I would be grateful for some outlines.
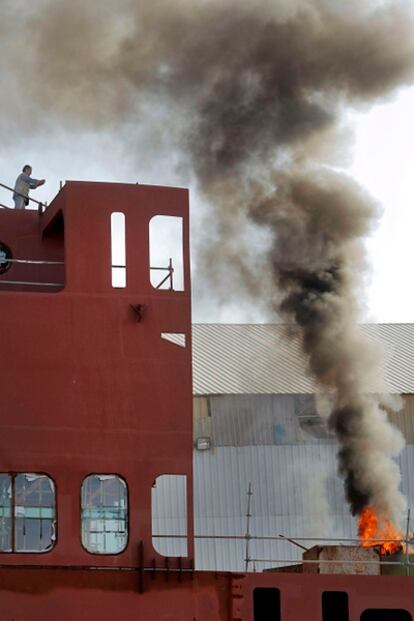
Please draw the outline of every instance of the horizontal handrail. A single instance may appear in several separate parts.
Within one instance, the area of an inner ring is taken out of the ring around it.
[[[150,265],[150,270],[168,271],[169,273],[174,270],[167,266],[168,267],[151,267]],[[126,264],[122,265],[112,264],[111,267],[114,268],[126,268]]]
[[[49,261],[41,260],[19,259],[9,259],[7,258],[2,261],[0,261],[0,266],[2,262],[5,263],[31,264],[48,265],[64,265],[64,261]]]
[[[37,281],[12,280],[7,277],[7,272],[3,272],[5,273],[0,275],[0,285],[17,286],[51,287],[64,287],[64,283],[45,282]],[[24,259],[17,259],[5,258],[4,260],[0,261],[0,265],[10,263],[19,264],[42,265],[64,265],[64,261],[56,261]]]
[[[173,280],[174,269],[172,261],[172,257],[171,259],[170,257],[168,267],[151,267],[150,265],[150,272],[153,271],[166,271],[167,275],[155,286],[155,289],[160,289],[165,282],[170,281],[169,284],[169,290],[173,290],[174,289],[174,285]]]
[[[0,279],[0,285],[14,285],[35,286],[58,287],[64,287],[64,283],[58,283],[42,282],[28,281],[24,281],[4,280]]]
[[[405,567],[408,576],[410,568],[414,563],[411,556],[414,552],[413,546],[414,540],[408,537],[387,539],[370,538],[364,539],[364,543],[372,543],[372,548],[378,547],[374,544],[392,543],[405,544],[405,548],[400,547],[400,556],[391,560],[387,554],[378,555],[378,559],[364,558],[351,559],[333,558],[284,558],[276,558],[277,552],[271,558],[247,557],[242,560],[248,564],[254,563],[294,565],[336,565],[349,566],[360,565],[367,566],[390,565]],[[360,538],[345,537],[341,538],[325,537],[288,537],[281,535],[252,535],[248,533],[240,535],[193,534],[193,538],[195,542],[207,540],[230,541],[275,541],[284,542],[289,541],[297,545],[295,541],[310,542],[318,542],[322,544],[336,542],[342,549],[346,550],[347,545],[340,545],[347,543],[359,544],[361,550],[367,547],[362,546]],[[153,539],[165,539],[180,540],[187,539],[187,535],[170,534],[152,534]]]
[[[26,199],[31,202],[35,203],[38,207],[38,211],[40,215],[41,214],[43,213],[43,208],[46,204],[42,202],[32,198],[30,196],[26,196],[21,193],[15,191],[15,189],[2,183],[0,183],[0,187],[2,187],[7,190],[12,192]],[[3,207],[9,209],[14,209],[4,205],[0,205]]]
[[[325,543],[328,542],[333,542],[360,543],[361,540],[357,537],[353,538],[347,537],[339,538],[319,537],[321,538],[311,537],[298,537],[274,536],[270,535],[258,536],[249,534],[239,535],[211,535],[195,534],[193,539],[243,540],[276,541],[285,542],[290,540],[307,542],[308,541]],[[405,538],[394,538],[390,539],[380,538],[364,538],[364,542],[381,543],[386,543],[390,542],[399,543],[407,543],[407,539]],[[162,538],[182,538],[187,535],[167,534],[153,534],[153,537]],[[413,544],[414,540],[409,538],[408,543]]]
[[[300,565],[305,564],[319,564],[352,565],[398,565],[396,566],[414,565],[413,561],[407,560],[385,560],[378,558],[378,560],[374,560],[354,559],[350,560],[346,559],[326,559],[322,558],[310,559],[271,559],[249,558],[249,563],[259,562],[264,563],[287,563]]]

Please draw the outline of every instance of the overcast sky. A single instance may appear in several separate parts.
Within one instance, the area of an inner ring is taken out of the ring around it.
[[[355,118],[355,144],[353,154],[352,173],[383,206],[383,214],[378,228],[367,243],[372,271],[369,276],[370,282],[368,289],[368,309],[371,320],[382,322],[414,322],[414,299],[413,276],[414,254],[413,238],[414,220],[414,89],[410,88],[399,93],[393,100],[377,106],[365,114]]]
[[[414,296],[412,283],[414,204],[414,182],[412,173],[414,162],[414,88],[404,88],[384,102],[354,113],[350,109],[344,121],[354,129],[354,140],[350,148],[348,160],[350,173],[382,204],[383,214],[379,226],[367,243],[371,268],[366,287],[365,319],[378,322],[414,322]],[[191,173],[178,163],[177,157],[162,146],[168,145],[168,133],[173,130],[160,119],[160,127],[142,128],[135,132],[134,143],[130,145],[140,154],[132,160],[126,156],[129,137],[127,126],[120,131],[100,125],[99,129],[73,128],[65,129],[54,119],[38,128],[32,125],[29,105],[25,124],[13,119],[11,107],[4,111],[1,125],[3,136],[0,154],[0,182],[12,185],[23,164],[32,163],[34,177],[47,179],[46,185],[31,194],[34,198],[50,201],[58,190],[60,180],[70,179],[127,182],[189,186],[191,191],[192,241],[196,243],[199,232],[201,212],[205,209]],[[252,304],[244,305],[230,295],[226,303],[216,301],[212,290],[207,302],[199,294],[203,287],[196,268],[193,273],[194,297],[194,321],[251,322],[269,320],[267,316]],[[1,90],[8,89],[4,70],[0,75]],[[11,204],[10,197],[1,190],[0,202]],[[20,106],[24,110],[26,93],[22,91]],[[30,50],[30,41],[24,40],[23,46]],[[4,130],[10,120],[7,136]],[[154,142],[158,148],[147,148]]]

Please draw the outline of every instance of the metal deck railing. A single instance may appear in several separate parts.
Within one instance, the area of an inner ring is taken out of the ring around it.
[[[37,281],[29,281],[5,279],[1,278],[8,272],[4,272],[2,275],[0,272],[0,284],[9,285],[37,286],[58,287],[63,287],[64,283]],[[33,260],[29,259],[15,259],[6,257],[2,259],[0,256],[0,267],[5,264],[43,265],[64,265],[64,261]],[[150,270],[161,271],[167,272],[166,276],[154,287],[159,290],[165,282],[169,281],[168,290],[172,291],[174,288],[173,276],[174,270],[171,258],[167,267],[150,267]],[[124,268],[125,266],[112,265],[113,268],[121,267]]]
[[[174,269],[172,259],[170,257],[168,267],[150,267],[150,272],[155,271],[162,271],[167,272],[166,276],[154,287],[159,290],[165,282],[169,281],[169,285],[168,289],[172,291],[174,288],[174,284],[173,279]]]
[[[399,549],[398,553],[387,555],[378,555],[378,560],[352,559],[343,559],[339,557],[335,559],[316,558],[312,559],[279,556],[259,558],[250,555],[243,558],[246,572],[251,571],[256,563],[266,564],[287,565],[315,564],[338,565],[371,565],[380,566],[384,565],[404,567],[407,575],[412,573],[409,568],[414,567],[414,539],[410,537],[395,539],[386,539],[368,538],[363,541],[372,544],[367,547],[361,546],[361,540],[357,537],[344,537],[340,538],[326,537],[313,537],[274,535],[264,535],[256,536],[247,533],[243,535],[233,535],[197,534],[193,537],[195,544],[199,541],[226,542],[239,541],[245,550],[249,550],[250,544],[255,541],[262,542],[289,542],[305,551],[309,550],[315,546],[337,545],[339,547],[358,546],[362,549],[378,548],[384,543],[394,543]],[[157,534],[153,533],[153,539],[186,540],[186,536],[180,535]]]
[[[37,205],[38,213],[41,215],[45,210],[47,206],[46,202],[37,201],[37,200],[25,195],[18,193],[15,192],[14,188],[2,183],[0,183],[0,187],[1,187],[13,193],[14,194],[15,193],[33,203]],[[14,209],[15,208],[2,204],[4,203],[0,203],[0,208],[10,209]]]
[[[64,283],[43,281],[23,280],[12,280],[4,276],[8,273],[6,271],[0,274],[0,285],[17,286],[30,286],[47,287],[60,288],[64,287]],[[30,259],[17,259],[6,257],[0,259],[0,267],[5,264],[13,264],[36,265],[64,265],[63,261],[32,260]]]

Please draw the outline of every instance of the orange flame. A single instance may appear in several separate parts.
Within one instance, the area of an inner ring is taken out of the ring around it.
[[[402,539],[402,535],[395,527],[389,519],[377,515],[372,507],[369,506],[364,509],[359,518],[358,533],[361,540],[360,545],[367,547],[379,546],[381,555],[389,555],[400,551],[403,547],[401,541],[384,541],[392,539]],[[369,539],[385,540],[383,541],[369,541]]]

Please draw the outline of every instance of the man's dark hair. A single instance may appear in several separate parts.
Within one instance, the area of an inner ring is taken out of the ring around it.
[[[26,164],[26,166],[25,164],[22,170],[22,172],[26,172],[26,169],[32,168],[30,165]]]

